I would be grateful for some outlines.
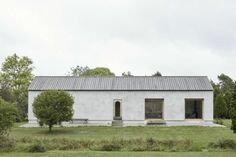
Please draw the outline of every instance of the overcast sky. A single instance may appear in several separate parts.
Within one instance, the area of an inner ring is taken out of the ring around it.
[[[210,78],[216,80],[217,74],[224,73],[236,79],[236,0],[116,0],[14,0],[0,0],[0,63],[3,63],[5,57],[14,53],[30,57],[34,62],[34,75],[65,75],[71,67],[75,67],[76,65],[94,67],[101,66],[110,68],[117,75],[129,70],[135,75],[149,75],[158,70],[164,75],[206,75]]]

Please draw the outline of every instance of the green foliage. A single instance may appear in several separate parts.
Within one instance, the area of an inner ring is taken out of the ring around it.
[[[110,71],[110,69],[103,67],[97,67],[93,69],[91,69],[87,66],[83,67],[82,66],[78,66],[74,68],[71,68],[71,73],[70,71],[69,75],[76,76],[115,76],[115,74]]]
[[[234,85],[235,84],[233,80],[228,76],[224,74],[218,75],[219,83],[215,84],[213,81],[211,82],[214,89],[214,114],[215,118],[230,118],[230,112],[231,108],[230,103],[231,105],[231,99],[233,91]]]
[[[222,119],[216,119],[215,118],[214,123],[221,125],[224,125],[224,123]]]
[[[4,136],[0,135],[0,150],[4,150],[3,149],[5,150],[11,148],[13,148],[16,144],[16,140],[12,138],[11,138],[8,136]]]
[[[82,76],[88,69],[89,71],[89,67],[87,66],[84,67],[80,66],[76,66],[75,68],[71,68],[71,73],[70,71],[69,75],[76,76]]]
[[[80,75],[82,76],[115,76],[115,74],[110,71],[110,69],[103,67],[97,67],[93,69],[89,69],[85,71]]]
[[[79,140],[60,138],[53,139],[45,138],[40,138],[36,139],[30,138],[24,138],[20,140],[19,141],[19,142],[23,142],[24,144],[28,144],[32,145],[33,144],[38,143],[44,146],[48,150],[53,150],[57,149],[62,150],[86,150],[107,151],[119,151],[123,150],[130,151],[188,151],[193,150],[193,142],[190,140],[158,140],[153,138],[141,139],[143,138],[131,139],[116,138],[109,140],[88,140],[90,139]]]
[[[230,111],[230,117],[232,121],[231,129],[232,129],[235,134],[236,132],[236,86],[235,84],[231,99],[230,108],[231,106]]]
[[[133,76],[130,71],[126,71],[128,72],[124,72],[123,71],[122,76],[128,77]]]
[[[209,143],[208,147],[209,146],[211,148],[227,149],[236,149],[236,142],[234,140],[230,139],[222,139],[218,140],[219,141]]]
[[[44,124],[49,126],[49,130],[51,133],[51,129],[53,125],[57,124],[61,124],[62,121],[68,121],[72,119],[73,113],[73,105],[74,101],[72,96],[68,93],[64,91],[51,90],[49,91],[45,91],[39,94],[35,99],[33,103],[33,111],[35,115],[38,119],[40,124]]]
[[[102,145],[101,150],[102,151],[119,151],[121,149],[121,145],[116,143],[106,143]]]
[[[31,152],[46,152],[46,148],[44,147],[45,146],[40,143],[36,143],[32,145],[31,144],[28,151]]]
[[[226,101],[225,103],[224,95],[220,88],[220,86],[215,84],[212,81],[212,85],[214,89],[214,114],[215,118],[225,118],[227,114]]]
[[[233,80],[234,79],[232,79],[228,76],[224,74],[220,74],[222,75],[218,76],[220,88],[223,94],[226,107],[226,115],[225,115],[226,117],[224,118],[229,118],[230,116],[230,110],[231,106],[230,106],[232,94],[234,89],[235,84]]]
[[[10,128],[13,126],[16,119],[17,111],[15,107],[11,104],[7,102],[0,98],[0,136],[7,134]]]
[[[27,57],[23,56],[24,57],[20,57],[15,54],[11,55],[13,56],[8,56],[5,60],[2,65],[0,76],[0,83],[2,87],[1,91],[1,95],[4,100],[12,102],[16,102],[16,105],[19,111],[20,119],[25,118],[26,118],[27,114],[27,97],[28,92],[27,90],[30,83],[33,78],[32,71],[33,69],[32,64],[33,64],[32,60]]]

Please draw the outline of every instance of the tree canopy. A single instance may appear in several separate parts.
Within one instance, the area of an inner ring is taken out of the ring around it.
[[[72,119],[73,113],[73,105],[74,101],[72,96],[68,93],[64,91],[52,90],[48,90],[50,91],[45,91],[39,94],[35,99],[33,103],[33,112],[39,121],[40,126],[41,125],[45,125],[44,124],[49,126],[49,131],[51,132],[53,125],[57,124],[61,124],[62,121],[68,121]]]
[[[232,121],[231,129],[232,129],[235,134],[236,132],[236,85],[234,85],[234,87],[231,98],[230,109],[230,117]]]
[[[130,71],[126,71],[128,72],[124,72],[123,71],[122,76],[124,76],[128,77],[133,76]]]
[[[233,80],[228,76],[224,74],[218,75],[219,83],[214,83],[213,81],[211,82],[214,89],[214,114],[215,118],[230,118],[230,113],[231,105],[230,107],[231,101],[231,100],[235,84]]]
[[[151,76],[162,76],[162,74],[158,71],[157,71]]]
[[[29,58],[25,56],[21,57],[20,57],[15,54],[11,55],[13,56],[8,56],[3,63],[2,66],[0,74],[1,94],[2,98],[7,101],[14,102],[15,102],[20,114],[19,114],[21,118],[26,118],[27,114],[27,104],[28,88],[33,78],[32,70],[33,72],[33,65],[32,67],[33,61]]]
[[[70,70],[69,75],[74,76],[82,76],[86,71],[90,69],[88,66],[82,67],[84,66],[77,66],[73,68],[71,68],[71,72]]]
[[[114,76],[116,75],[112,72],[111,72],[109,68],[103,67],[98,67],[91,69],[87,66],[84,67],[80,66],[76,66],[75,68],[71,68],[71,73],[70,71],[69,75],[76,76]]]

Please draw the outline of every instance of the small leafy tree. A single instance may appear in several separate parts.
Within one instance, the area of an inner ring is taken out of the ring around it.
[[[17,109],[11,104],[5,101],[1,98],[0,99],[0,136],[2,136],[8,133],[9,129],[13,126],[16,119],[17,111]]]
[[[57,124],[61,124],[62,121],[68,121],[72,119],[73,113],[73,105],[74,101],[72,96],[68,93],[64,91],[54,90],[48,90],[50,91],[45,91],[39,94],[35,99],[33,103],[33,112],[38,119],[40,125],[44,125],[44,124],[49,126],[49,132],[51,132],[53,125]]]
[[[230,111],[230,117],[232,121],[231,129],[232,129],[235,134],[236,132],[236,86],[235,84],[231,99],[230,108],[231,108]]]

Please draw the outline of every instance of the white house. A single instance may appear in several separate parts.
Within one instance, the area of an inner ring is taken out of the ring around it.
[[[125,126],[136,125],[161,124],[172,125],[213,125],[213,89],[207,77],[203,76],[169,76],[155,77],[145,76],[123,77],[82,77],[60,76],[39,76],[34,78],[29,88],[28,118],[30,124],[36,124],[37,120],[32,111],[32,104],[36,96],[42,91],[55,89],[68,91],[74,98],[74,113],[73,120],[68,124],[105,125],[121,125]]]

